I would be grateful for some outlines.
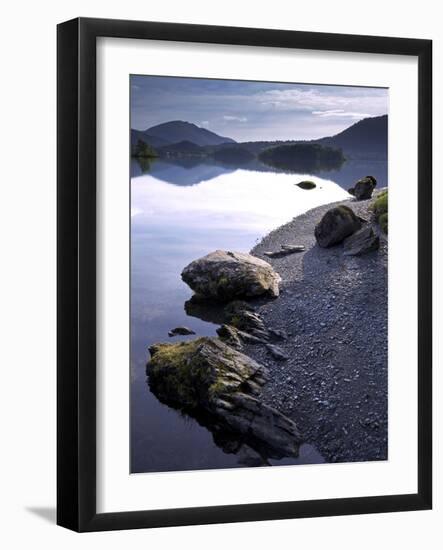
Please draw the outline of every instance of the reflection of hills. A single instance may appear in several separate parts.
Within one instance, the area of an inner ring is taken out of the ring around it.
[[[375,177],[377,181],[377,188],[388,187],[387,161],[351,160],[344,163],[340,169],[336,171],[319,172],[315,174],[320,177],[330,179],[346,190],[353,186],[354,183],[366,175],[371,175]]]
[[[212,179],[224,174],[233,172],[238,169],[265,172],[284,172],[264,165],[256,159],[246,163],[242,162],[238,163],[215,162],[214,160],[200,157],[184,156],[174,158],[149,160],[132,158],[131,163],[131,177],[136,177],[148,174],[158,179],[175,185],[186,186],[192,186]]]
[[[260,172],[273,172],[288,173],[265,165],[256,159],[246,163],[228,164],[197,157],[178,157],[166,160],[162,159],[151,160],[145,159],[132,159],[131,166],[131,178],[149,174],[158,179],[179,186],[192,186],[212,179],[224,174],[231,173],[238,169]],[[347,191],[356,181],[366,175],[372,175],[377,179],[378,187],[384,187],[388,185],[387,176],[387,161],[349,160],[343,164],[339,170],[325,171],[319,171],[314,174],[319,177],[332,180]],[[302,174],[306,176],[310,174]]]
[[[226,167],[220,165],[202,162],[201,158],[183,157],[168,161],[160,160],[156,160],[150,164],[148,170],[144,170],[140,164],[134,159],[131,165],[131,174],[133,178],[147,173],[158,179],[175,185],[184,186],[191,186],[218,177],[218,176],[235,170],[235,168]]]

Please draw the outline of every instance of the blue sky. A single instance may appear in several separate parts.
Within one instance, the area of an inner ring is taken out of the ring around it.
[[[388,113],[388,89],[321,85],[238,81],[133,75],[131,79],[131,128],[145,130],[151,126],[172,120],[184,120],[239,141],[284,139],[312,139],[336,134],[361,119]]]

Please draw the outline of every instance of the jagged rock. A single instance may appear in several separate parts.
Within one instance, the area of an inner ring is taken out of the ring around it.
[[[216,330],[217,333],[221,340],[228,345],[237,349],[242,349],[242,342],[239,335],[239,331],[236,328],[229,325],[224,324]]]
[[[270,335],[280,340],[287,340],[288,336],[287,332],[286,331],[281,329],[277,329],[269,328],[268,331]]]
[[[168,332],[168,337],[173,337],[179,335],[195,335],[196,333],[191,329],[187,327],[183,326],[179,326],[172,329]]]
[[[228,305],[225,309],[226,318],[229,324],[239,330],[254,336],[259,339],[266,340],[268,337],[268,332],[261,316],[257,313],[253,311],[250,307],[244,308],[242,302],[234,303],[228,304]]]
[[[235,300],[231,302],[224,306],[224,314],[229,318],[244,311],[249,311],[253,313],[254,309],[248,302],[241,300]]]
[[[218,427],[222,426],[242,436],[254,439],[271,448],[276,456],[297,456],[301,437],[294,422],[260,400],[259,395],[268,375],[265,367],[225,344],[217,338],[202,337],[196,340],[174,344],[156,344],[150,347],[151,359],[147,366],[150,388],[162,401],[191,414],[202,410],[214,417]]]
[[[344,244],[344,255],[351,256],[358,256],[377,250],[379,247],[379,237],[374,234],[373,227],[367,226],[345,239]]]
[[[266,344],[267,340],[266,338],[259,337],[240,330],[230,325],[224,324],[216,330],[217,333],[221,340],[227,344],[237,349],[241,349],[243,343],[248,344]]]
[[[315,228],[315,236],[318,244],[322,247],[329,247],[342,242],[345,238],[359,230],[361,228],[362,222],[348,206],[341,205],[333,208],[327,211]]]
[[[353,193],[357,200],[366,200],[371,198],[373,191],[377,184],[376,179],[372,176],[366,176],[355,183],[354,188],[354,193]]]
[[[348,189],[348,192],[349,194],[354,196],[355,195],[355,191],[354,187],[352,187]]]
[[[311,190],[315,188],[316,186],[317,185],[313,182],[309,180],[305,180],[295,184],[299,187],[304,190]]]
[[[238,297],[251,297],[268,294],[274,297],[279,296],[279,285],[281,278],[268,263],[249,254],[218,250],[192,262],[184,269],[181,275],[183,280],[196,293],[206,297],[224,301],[232,300]]]
[[[287,354],[278,346],[273,344],[267,344],[266,347],[267,349],[274,359],[281,361],[285,361],[289,358]]]

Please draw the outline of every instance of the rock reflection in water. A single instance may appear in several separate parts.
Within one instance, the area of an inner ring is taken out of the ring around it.
[[[241,435],[237,432],[230,430],[216,417],[202,410],[182,410],[175,406],[170,402],[160,397],[150,385],[148,377],[147,381],[148,387],[161,403],[179,411],[181,415],[191,418],[211,433],[214,444],[226,454],[237,455],[238,463],[250,467],[267,466],[272,465],[272,461],[278,461],[288,457],[299,458],[299,447],[296,447],[296,451],[291,454],[283,452],[261,440],[251,435]]]

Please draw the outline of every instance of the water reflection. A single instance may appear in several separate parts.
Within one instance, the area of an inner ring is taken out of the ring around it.
[[[131,173],[133,178],[148,173],[159,180],[181,186],[194,185],[210,180],[224,174],[230,173],[239,168],[249,171],[275,173],[291,173],[283,170],[277,170],[262,163],[257,159],[237,165],[216,162],[200,157],[179,157],[166,160],[158,159],[131,159]],[[351,160],[347,161],[338,169],[316,171],[316,175],[321,178],[330,179],[340,186],[347,190],[359,179],[366,175],[373,175],[377,180],[379,188],[388,186],[387,169],[387,160]]]
[[[214,336],[219,320],[214,312],[206,312],[192,298],[192,292],[180,279],[182,268],[193,260],[218,248],[248,252],[264,235],[303,212],[319,205],[349,197],[345,189],[356,179],[367,174],[378,174],[375,164],[356,167],[342,166],[346,173],[328,173],[327,177],[309,174],[289,174],[263,170],[238,169],[217,164],[155,161],[149,165],[147,173],[135,160],[132,165],[131,198],[131,472],[144,472],[221,468],[270,464],[319,463],[322,459],[311,446],[301,445],[299,458],[270,458],[269,454],[212,426],[210,431],[207,420],[187,417],[159,402],[147,388],[145,370],[148,346],[156,342],[169,341],[168,330],[179,325],[189,326],[199,336]],[[317,187],[309,192],[294,185],[304,179],[315,181]],[[182,336],[173,341],[186,340],[193,337]]]

